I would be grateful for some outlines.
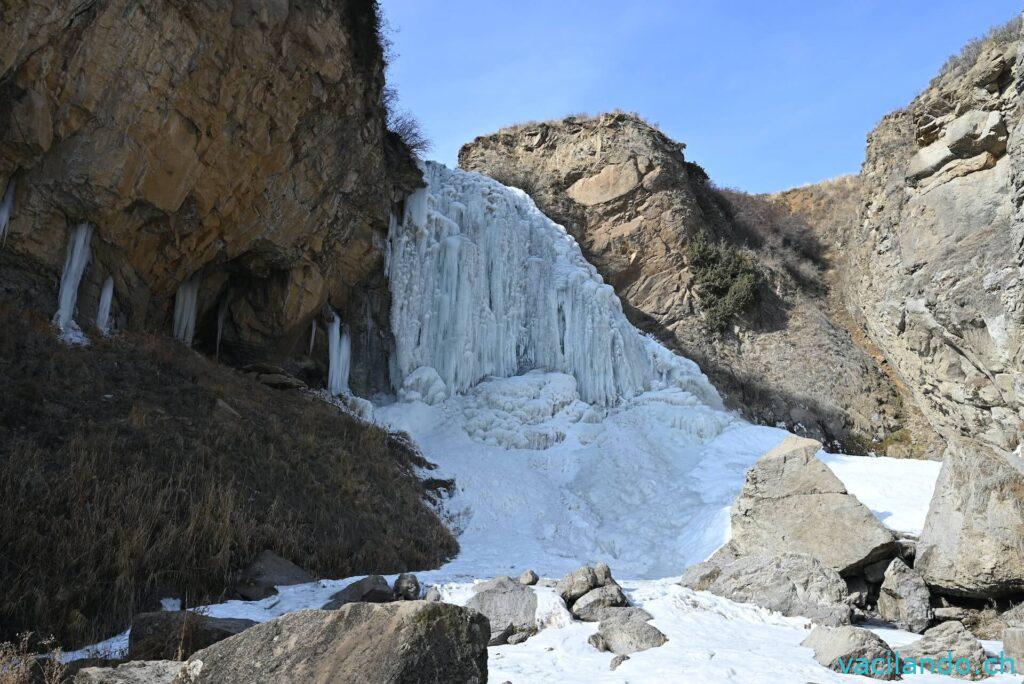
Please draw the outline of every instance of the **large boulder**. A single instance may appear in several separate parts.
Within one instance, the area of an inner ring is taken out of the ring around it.
[[[276,587],[307,583],[316,580],[310,573],[286,559],[269,550],[264,550],[257,557],[253,563],[239,574],[233,588],[235,593],[244,600],[259,600],[277,593]]]
[[[397,577],[393,586],[393,592],[396,599],[401,600],[416,600],[420,598],[421,587],[417,577],[409,573],[402,573]]]
[[[1006,656],[1013,659],[1017,667],[1024,667],[1024,627],[1008,627],[1002,632],[1003,651]]]
[[[851,622],[852,614],[846,583],[837,572],[809,555],[792,553],[773,556],[744,556],[714,567],[714,560],[705,561],[701,568],[687,572],[682,581],[683,585],[696,590],[705,590],[741,603],[751,603],[790,616],[802,616],[827,626],[847,625]]]
[[[884,619],[895,624],[899,628],[923,634],[934,618],[934,614],[930,602],[930,593],[921,575],[915,570],[906,565],[901,559],[897,558],[892,560],[885,572],[877,603],[878,614]]]
[[[733,506],[731,520],[733,549],[740,555],[799,553],[809,554],[843,575],[853,574],[864,566],[896,554],[896,539],[861,502],[851,494],[829,468],[815,457],[822,445],[814,440],[790,436],[760,459],[748,472],[741,494]]]
[[[850,626],[831,628],[818,626],[814,628],[801,645],[812,649],[818,663],[835,671],[847,673],[857,673],[860,665],[867,675],[880,680],[896,680],[901,678],[899,673],[898,662],[890,647],[879,637],[866,629]],[[890,665],[884,668],[870,665],[879,658]]]
[[[556,585],[555,591],[569,606],[579,598],[591,590],[601,586],[593,567],[589,566],[583,566],[562,577]]]
[[[168,611],[137,614],[133,620],[129,636],[128,660],[183,660],[197,651],[237,634],[257,624],[253,620],[228,618],[217,618],[186,611]]]
[[[530,634],[536,631],[537,594],[530,587],[508,577],[500,577],[474,586],[475,593],[465,606],[477,611],[488,617],[493,634],[500,634],[511,628],[506,638],[511,638],[514,634],[523,633]]]
[[[74,684],[171,684],[182,669],[184,664],[179,661],[132,661],[113,667],[89,667],[79,670],[74,677]]]
[[[941,624],[926,631],[921,639],[899,650],[903,660],[914,660],[919,666],[923,658],[931,659],[940,667],[942,659],[949,659],[954,665],[962,660],[970,664],[969,672],[947,672],[957,678],[975,680],[984,678],[983,664],[987,657],[981,642],[970,633],[960,622],[950,621]]]
[[[487,681],[487,644],[491,630],[487,619],[475,611],[449,604],[420,601],[402,601],[384,604],[352,603],[336,611],[315,610],[294,612],[259,625],[192,655],[175,684],[246,684],[280,682],[454,682],[481,683]]]
[[[361,602],[381,603],[394,600],[394,593],[392,588],[384,577],[380,575],[370,575],[350,584],[340,591],[331,596],[329,601],[321,608],[325,610],[334,610],[350,603]]]
[[[604,619],[609,613],[609,609],[618,608],[628,606],[628,600],[620,587],[616,584],[612,583],[592,590],[588,592],[574,602],[571,610],[573,615],[582,621],[598,622]]]
[[[949,442],[919,544],[915,567],[930,586],[943,593],[972,597],[984,598],[1015,594],[1024,591],[1024,500],[1024,463],[1019,456],[974,442],[959,439]]]
[[[663,645],[667,640],[664,634],[644,619],[644,614],[630,611],[612,615],[600,621],[597,632],[588,639],[589,643],[600,651],[610,651],[618,655],[627,655]]]

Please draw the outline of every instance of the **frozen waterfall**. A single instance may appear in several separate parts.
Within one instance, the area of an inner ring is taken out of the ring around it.
[[[78,328],[74,321],[74,317],[79,288],[82,277],[90,259],[90,242],[93,228],[90,224],[82,222],[73,229],[68,243],[65,262],[62,273],[59,290],[58,301],[58,309],[53,320],[62,333],[76,332]]]
[[[449,392],[463,393],[487,376],[508,377],[536,369],[564,372],[575,377],[582,400],[607,405],[650,389],[655,381],[681,381],[692,384],[700,374],[693,363],[675,356],[637,331],[625,318],[618,299],[563,228],[544,216],[524,192],[504,186],[483,176],[424,162],[425,187],[407,199],[402,221],[391,220],[387,268],[392,292],[392,326],[396,341],[394,381],[398,388],[420,368],[434,368]],[[712,403],[720,402],[714,389],[704,380],[701,387],[688,387]]]
[[[336,313],[332,313],[328,331],[329,355],[328,389],[331,395],[335,396],[349,392],[349,379],[351,355],[351,340],[347,330],[343,331],[340,318]]]
[[[5,241],[11,218],[13,214],[13,209],[15,189],[15,182],[13,178],[8,182],[3,198],[0,201],[0,245]]]
[[[190,347],[194,337],[197,312],[198,292],[201,280],[199,274],[194,274],[180,285],[176,295],[173,325],[173,337]]]
[[[96,318],[96,325],[99,331],[104,335],[110,334],[110,314],[113,298],[114,282],[112,277],[108,276],[103,285],[101,292]]]

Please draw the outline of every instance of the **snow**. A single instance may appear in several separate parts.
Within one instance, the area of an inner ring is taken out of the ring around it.
[[[922,532],[931,497],[941,468],[941,462],[881,457],[863,457],[825,454],[820,457],[842,481],[849,491],[870,509],[888,528],[917,538]]]
[[[61,278],[58,297],[58,308],[53,321],[60,331],[62,338],[72,343],[87,342],[74,320],[75,311],[80,283],[90,259],[90,242],[93,228],[89,223],[79,223],[72,231],[68,243],[65,262]]]
[[[194,274],[180,285],[176,294],[172,333],[174,338],[190,347],[194,338],[198,301],[198,293],[201,281],[200,274]]]

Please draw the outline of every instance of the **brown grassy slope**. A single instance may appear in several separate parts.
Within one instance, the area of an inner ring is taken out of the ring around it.
[[[457,551],[457,543],[424,501],[425,487],[412,470],[427,464],[403,438],[351,418],[332,406],[301,393],[274,391],[166,339],[134,333],[95,342],[90,348],[68,348],[56,340],[47,320],[0,305],[0,548],[0,642],[25,629],[56,636],[67,645],[81,644],[123,629],[135,611],[151,608],[161,596],[185,596],[190,603],[223,595],[231,572],[268,547],[323,576],[336,577],[368,572],[390,572],[436,566]],[[220,398],[236,412],[216,407]]]

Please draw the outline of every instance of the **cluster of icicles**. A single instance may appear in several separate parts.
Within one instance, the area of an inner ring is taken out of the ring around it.
[[[75,319],[78,296],[82,279],[91,260],[91,242],[94,226],[82,221],[71,230],[59,287],[58,306],[53,321],[62,338],[70,342],[82,342],[87,341]],[[330,310],[327,324],[329,355],[328,390],[335,396],[349,392],[349,378],[351,362],[351,339],[337,313]],[[172,329],[172,337],[191,347],[195,336],[201,278],[197,272],[182,283],[176,292]],[[96,328],[104,335],[111,334],[111,315],[114,298],[114,279],[108,275],[102,286],[95,319]],[[0,204],[0,244],[4,243],[13,212],[15,186],[13,178],[7,186]],[[218,356],[229,300],[225,297],[221,301],[217,316],[216,352]],[[310,354],[313,350],[317,324],[315,319],[311,325]]]

